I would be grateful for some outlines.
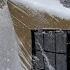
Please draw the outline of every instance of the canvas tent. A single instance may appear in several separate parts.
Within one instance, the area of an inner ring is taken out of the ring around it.
[[[36,1],[32,0],[8,0],[8,5],[11,15],[13,22],[14,27],[19,40],[18,41],[18,42],[20,46],[20,50],[22,51],[22,53],[20,52],[19,55],[21,59],[22,62],[23,60],[22,66],[23,64],[23,63],[27,66],[28,70],[31,70],[32,64],[32,43],[33,45],[32,40],[32,33],[33,35],[32,31],[35,30],[33,31],[37,30],[50,30],[48,29],[53,30],[57,30],[57,32],[64,30],[70,30],[70,9],[66,7],[65,7],[61,4],[59,0],[51,0],[53,1],[49,0],[50,1],[46,0],[47,1],[43,0],[44,1],[40,0],[34,0]],[[55,69],[53,68],[50,66],[49,70],[51,70],[51,67],[52,69],[53,70]],[[41,32],[43,31],[39,31]],[[45,55],[44,56],[45,58]]]

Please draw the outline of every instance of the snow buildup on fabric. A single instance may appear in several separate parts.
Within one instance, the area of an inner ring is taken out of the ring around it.
[[[18,2],[18,4],[22,3],[20,4],[25,5],[35,10],[45,11],[46,12],[50,15],[52,15],[60,18],[63,19],[69,20],[70,18],[70,8],[67,8],[63,6],[60,2],[60,0],[10,0],[13,2],[17,4]]]

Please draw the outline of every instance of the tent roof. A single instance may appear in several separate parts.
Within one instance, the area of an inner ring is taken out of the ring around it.
[[[63,6],[60,2],[60,0],[11,0],[12,2],[20,5],[21,3],[22,6],[25,5],[28,7],[33,9],[36,10],[44,11],[51,15],[58,17],[62,19],[64,19],[69,20],[70,18],[70,8],[67,8]]]

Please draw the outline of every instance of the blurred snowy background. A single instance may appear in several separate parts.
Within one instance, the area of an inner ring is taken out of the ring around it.
[[[12,23],[13,23],[11,19],[7,4],[7,1],[6,3],[7,0],[0,0],[0,70],[21,70],[20,57],[19,59],[18,52],[18,46],[16,38],[14,29]]]

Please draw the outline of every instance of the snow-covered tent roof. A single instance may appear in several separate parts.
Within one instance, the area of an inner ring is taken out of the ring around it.
[[[70,8],[67,8],[63,6],[60,2],[60,0],[10,0],[14,3],[17,4],[26,5],[26,6],[31,8],[35,10],[45,11],[46,12],[51,15],[53,15],[62,19],[66,19],[69,20],[70,18]]]

